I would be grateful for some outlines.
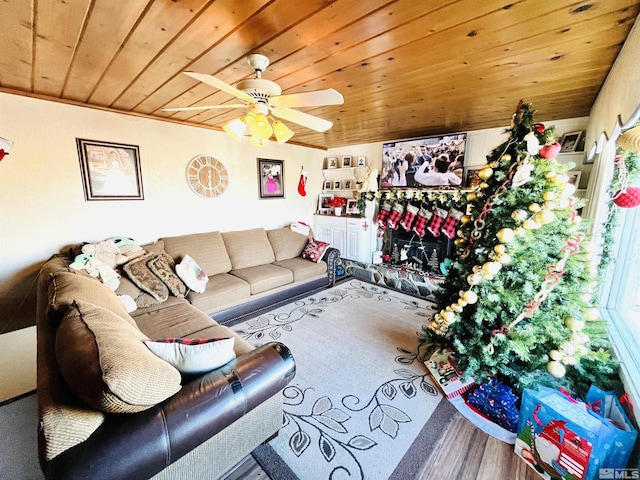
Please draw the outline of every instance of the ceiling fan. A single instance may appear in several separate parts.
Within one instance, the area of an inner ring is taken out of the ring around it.
[[[293,109],[292,107],[309,107],[329,105],[341,105],[344,101],[343,96],[334,89],[328,89],[282,95],[282,90],[278,84],[261,76],[269,64],[268,57],[258,54],[250,54],[247,59],[256,76],[252,79],[242,80],[235,87],[211,75],[187,71],[183,73],[238,98],[244,103],[233,103],[210,106],[163,108],[164,111],[190,111],[223,108],[249,108],[248,113],[224,126],[224,130],[236,139],[240,139],[246,132],[251,135],[253,144],[265,145],[273,132],[279,144],[284,143],[293,136],[293,132],[283,123],[270,117],[271,115],[319,132],[324,132],[330,129],[334,123],[327,120]]]

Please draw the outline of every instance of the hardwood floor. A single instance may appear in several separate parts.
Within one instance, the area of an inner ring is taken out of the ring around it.
[[[431,452],[425,452],[425,459],[423,468],[419,475],[408,480],[539,480],[541,477],[513,452],[513,446],[497,440],[481,431],[457,412]],[[224,478],[224,480],[269,480],[270,478],[252,456],[248,456],[245,460]]]

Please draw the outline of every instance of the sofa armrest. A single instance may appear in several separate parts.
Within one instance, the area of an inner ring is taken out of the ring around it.
[[[330,247],[325,250],[322,260],[327,263],[328,267],[329,286],[334,286],[336,279],[336,269],[337,263],[340,257],[340,252],[337,248]]]
[[[75,479],[98,478],[102,479],[149,478],[216,434],[261,403],[282,391],[295,375],[295,363],[289,349],[281,343],[272,342],[259,347],[239,357],[228,365],[188,381],[179,392],[161,404],[146,411],[134,414],[107,415],[105,422],[84,442],[55,457],[44,465],[45,477],[49,479]]]

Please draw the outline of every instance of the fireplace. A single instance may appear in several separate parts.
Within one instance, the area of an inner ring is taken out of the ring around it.
[[[441,274],[440,265],[448,258],[452,258],[454,252],[453,241],[442,234],[436,237],[427,232],[422,238],[414,232],[407,232],[401,228],[395,230],[388,228],[385,231],[383,253],[388,260],[383,263],[395,266],[405,266],[414,269],[437,274]]]

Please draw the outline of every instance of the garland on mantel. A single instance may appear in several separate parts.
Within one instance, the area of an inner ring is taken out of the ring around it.
[[[387,200],[393,202],[409,203],[433,205],[442,208],[464,208],[467,202],[465,194],[471,191],[470,189],[450,188],[444,187],[442,188],[412,189],[404,188],[362,192],[356,192],[354,196],[361,214],[364,215],[367,201],[376,201]]]

